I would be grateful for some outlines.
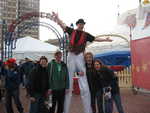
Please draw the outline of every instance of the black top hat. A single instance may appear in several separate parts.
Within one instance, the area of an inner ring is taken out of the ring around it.
[[[79,19],[76,23],[76,25],[79,24],[86,24],[86,23],[83,19]]]

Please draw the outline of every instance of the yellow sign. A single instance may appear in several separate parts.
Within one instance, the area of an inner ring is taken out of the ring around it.
[[[143,3],[145,5],[150,3],[150,1],[148,0],[144,0]]]

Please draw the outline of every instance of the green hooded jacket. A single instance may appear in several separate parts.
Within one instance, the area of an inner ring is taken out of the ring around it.
[[[69,89],[69,76],[67,66],[64,62],[61,61],[61,63],[57,63],[55,60],[51,60],[53,61],[49,62],[48,67],[49,83],[49,89],[54,90]]]

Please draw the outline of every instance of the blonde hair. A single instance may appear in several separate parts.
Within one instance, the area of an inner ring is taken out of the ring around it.
[[[87,55],[91,55],[92,59],[94,58],[92,53],[91,52],[88,52],[84,53],[84,60]]]

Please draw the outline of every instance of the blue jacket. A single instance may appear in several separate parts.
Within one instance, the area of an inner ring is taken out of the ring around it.
[[[6,76],[5,81],[5,88],[8,90],[12,90],[10,91],[18,89],[21,82],[21,75],[20,75],[18,70],[16,66],[16,69],[13,70],[5,69],[4,74],[5,78]]]

